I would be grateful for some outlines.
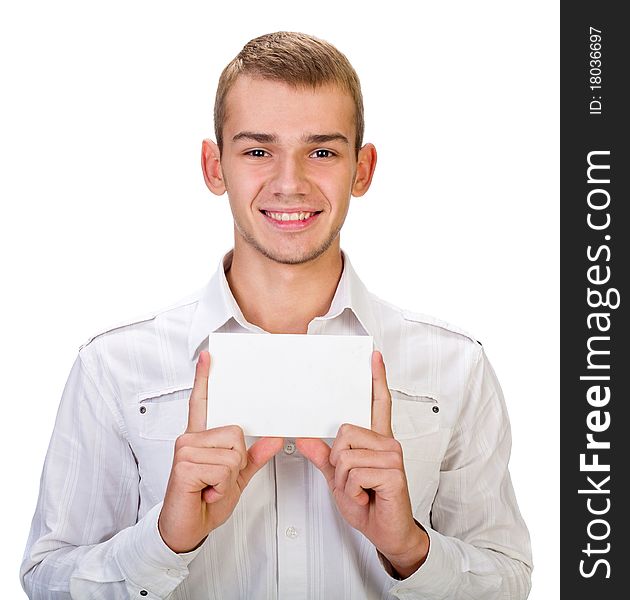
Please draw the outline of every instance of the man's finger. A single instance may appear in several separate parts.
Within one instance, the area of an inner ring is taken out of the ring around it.
[[[332,465],[336,467],[340,454],[347,450],[362,449],[373,451],[397,451],[399,448],[399,443],[392,437],[378,433],[373,430],[360,427],[349,424],[343,424],[339,429],[332,447],[329,460]]]
[[[329,460],[331,449],[323,440],[315,438],[297,438],[296,445],[301,454],[322,472],[331,490],[334,488],[335,472],[335,468],[331,465]]]
[[[210,360],[210,354],[206,351],[202,351],[199,356],[196,367],[195,377],[192,391],[190,396],[189,403],[188,421],[187,432],[199,432],[207,430],[207,405],[208,383]]]
[[[400,487],[404,477],[398,469],[355,468],[350,471],[347,478],[344,493],[360,505],[365,505],[365,491],[369,489],[373,490],[378,494],[382,491],[390,490],[390,494],[394,497],[388,499],[394,499],[396,495],[400,495]],[[393,495],[391,490],[396,490]]]
[[[391,396],[387,384],[385,367],[382,355],[379,351],[372,352],[372,410],[371,429],[376,432],[384,436],[393,437],[391,426],[391,419],[392,407]]]
[[[256,441],[248,450],[248,459],[246,467],[240,471],[240,476],[243,487],[248,484],[252,477],[272,458],[283,448],[283,438],[272,438],[263,437]]]
[[[401,455],[396,452],[376,452],[368,450],[356,449],[352,450],[347,450],[341,453],[335,467],[335,488],[343,490],[345,489],[349,473],[354,469],[362,468],[381,469],[404,469]]]
[[[246,466],[248,458],[246,445],[242,429],[236,425],[228,425],[198,432],[189,432],[184,434],[177,439],[175,446],[176,457],[180,456],[182,451],[188,452],[187,448],[227,449],[236,451],[240,457],[241,463],[239,470]]]

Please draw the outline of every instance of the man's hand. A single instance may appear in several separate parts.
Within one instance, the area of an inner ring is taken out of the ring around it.
[[[207,389],[210,361],[209,352],[200,352],[196,368],[195,379],[189,402],[188,426],[186,432],[176,440],[173,463],[162,508],[158,522],[158,527],[163,540],[174,552],[181,553],[193,550],[200,545],[210,532],[225,522],[233,511],[244,489],[253,476],[282,448],[283,438],[261,438],[247,450],[242,429],[234,425],[206,430],[207,406]]]
[[[332,448],[320,439],[297,439],[296,444],[301,453],[321,471],[326,479],[341,514],[350,525],[365,535],[385,557],[400,576],[407,577],[417,570],[425,560],[429,545],[428,535],[414,522],[403,463],[402,449],[398,441],[393,438],[391,427],[391,398],[386,379],[385,366],[380,352],[376,351],[372,354],[372,430],[348,424],[341,425]]]

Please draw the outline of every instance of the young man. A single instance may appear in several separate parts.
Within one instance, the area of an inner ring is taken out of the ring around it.
[[[500,387],[479,343],[449,325],[396,308],[368,293],[340,248],[340,232],[352,197],[368,191],[376,163],[375,147],[363,142],[363,111],[359,80],[347,59],[328,43],[305,35],[282,32],[253,39],[222,72],[215,107],[216,142],[203,141],[202,166],[206,184],[217,196],[227,192],[234,219],[234,244],[205,290],[150,317],[101,333],[82,346],[66,386],[44,468],[40,496],[21,572],[24,587],[32,598],[326,598],[523,599],[529,594],[531,563],[528,534],[517,507],[507,467],[510,448],[509,426]],[[211,376],[208,333],[216,332],[373,335],[376,349],[372,357],[373,394],[371,430],[344,423],[330,446],[322,440],[265,438],[247,441],[237,425],[206,430],[207,380]]]

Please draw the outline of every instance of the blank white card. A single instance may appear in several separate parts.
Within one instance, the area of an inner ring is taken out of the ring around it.
[[[374,338],[367,336],[219,333],[211,333],[209,337],[209,349],[211,360],[208,388],[208,428],[234,424],[240,425],[247,436],[310,437],[332,438],[336,436],[339,426],[346,422],[370,429],[371,415],[371,357]]]

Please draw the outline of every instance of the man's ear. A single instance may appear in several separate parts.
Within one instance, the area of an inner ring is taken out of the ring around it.
[[[205,183],[212,193],[218,195],[222,195],[226,190],[220,162],[220,152],[216,143],[208,139],[204,139],[202,143],[201,165]]]
[[[366,193],[370,187],[377,160],[376,148],[373,144],[367,143],[359,151],[355,178],[352,189],[352,196],[359,197]]]

